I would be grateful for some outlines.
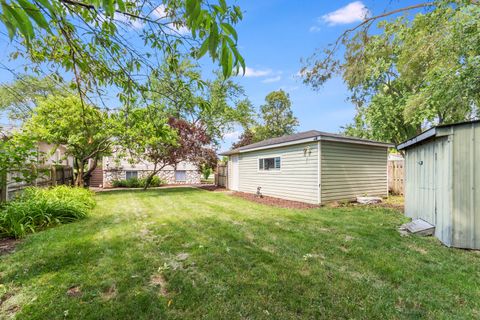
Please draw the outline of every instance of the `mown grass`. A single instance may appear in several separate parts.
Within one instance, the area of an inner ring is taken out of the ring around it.
[[[148,191],[120,191],[97,194],[97,206],[89,219],[29,235],[14,253],[0,257],[1,294],[0,319],[15,315],[20,319],[308,319],[353,318],[357,319],[414,318],[448,319],[476,318],[480,317],[480,255],[475,252],[446,248],[433,238],[401,237],[395,228],[406,220],[396,211],[383,208],[353,207],[300,210],[279,209],[256,204],[224,194],[185,188],[174,188]]]

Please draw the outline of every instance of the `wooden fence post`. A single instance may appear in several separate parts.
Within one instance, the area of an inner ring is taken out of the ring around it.
[[[50,182],[52,186],[57,186],[57,182],[56,167],[55,165],[51,165],[50,172],[51,176],[50,179],[51,182]]]
[[[5,173],[1,174],[0,175],[0,203],[5,202],[6,202],[7,198],[7,174]]]

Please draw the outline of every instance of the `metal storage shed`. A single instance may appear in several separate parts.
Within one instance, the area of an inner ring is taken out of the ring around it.
[[[448,125],[443,125],[432,128],[413,138],[399,145],[397,149],[405,151],[405,213],[408,217],[422,219],[435,226],[435,236],[441,240],[445,245],[462,248],[480,249],[480,121],[472,121]]]

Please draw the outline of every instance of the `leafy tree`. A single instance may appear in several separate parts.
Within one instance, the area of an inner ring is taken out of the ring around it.
[[[299,123],[297,118],[293,114],[291,107],[291,102],[288,94],[284,90],[274,91],[268,94],[265,99],[265,104],[260,107],[260,113],[263,124],[257,128],[256,133],[261,141],[262,140],[287,135],[293,134]]]
[[[84,104],[78,96],[55,96],[51,95],[44,99],[40,100],[32,116],[25,124],[26,131],[37,140],[56,145],[63,145],[67,148],[65,153],[74,157],[74,166],[76,171],[75,186],[84,186],[84,181],[90,177],[91,173],[95,168],[98,161],[104,155],[109,153],[112,142],[112,128],[111,121],[107,113],[98,109],[94,106],[89,104]],[[90,159],[93,165],[89,168],[87,168]]]
[[[351,100],[357,104],[357,115],[354,122],[345,128],[347,133],[398,143],[421,131],[425,126],[466,120],[476,116],[480,99],[480,22],[480,6],[472,1],[436,1],[406,7],[369,18],[357,26],[348,30],[341,36],[333,47],[311,57],[302,71],[305,82],[317,89],[333,76],[341,74],[352,93]],[[398,12],[416,9],[421,7],[427,8],[426,13],[416,13],[411,20],[405,16],[386,21],[382,19]],[[381,20],[378,26],[380,32],[370,32],[369,28],[375,20]],[[343,57],[339,56],[341,43],[345,48]]]
[[[244,125],[244,131],[237,142],[232,144],[232,148],[237,148],[267,139],[278,137],[295,133],[295,129],[299,124],[298,120],[293,114],[291,107],[291,102],[288,94],[282,90],[274,91],[268,94],[265,99],[265,104],[260,107],[260,113],[259,118],[249,122]]]
[[[255,133],[254,128],[248,128],[244,130],[244,131],[240,136],[238,141],[232,144],[232,149],[240,148],[240,147],[255,143],[256,142],[260,141],[258,136]]]
[[[234,27],[243,16],[239,6],[230,6],[223,0],[214,3],[203,0],[126,1],[118,0],[92,1],[52,0],[13,0],[1,2],[0,21],[5,27],[11,40],[20,40],[13,43],[18,49],[12,54],[12,58],[22,57],[33,62],[31,70],[35,72],[42,72],[42,65],[57,66],[56,76],[60,77],[66,71],[69,76],[73,76],[80,98],[86,100],[87,95],[95,93],[103,87],[120,87],[119,99],[126,105],[134,95],[140,92],[142,96],[151,89],[149,79],[142,75],[154,73],[158,66],[167,63],[172,70],[176,68],[180,55],[186,53],[198,60],[208,52],[213,61],[218,62],[225,77],[241,69],[245,70],[245,63],[237,48],[238,37]],[[144,45],[141,50],[130,45],[135,41],[141,41]]]
[[[213,169],[212,168],[205,165],[202,165],[201,168],[201,172],[204,180],[208,180],[213,171]]]
[[[39,99],[45,98],[51,94],[60,95],[64,94],[66,90],[65,86],[60,86],[58,82],[54,81],[52,77],[45,77],[41,78],[30,75],[18,75],[12,83],[8,83],[0,84],[0,110],[6,110],[8,113],[10,118],[14,120],[21,120],[23,121],[29,118]]]
[[[202,127],[211,138],[217,143],[227,131],[233,130],[234,124],[247,125],[253,121],[253,108],[250,102],[245,96],[244,89],[231,79],[227,79],[218,72],[213,80],[202,80],[200,69],[189,60],[182,60],[177,69],[172,70],[165,64],[152,80],[152,91],[149,95],[148,101],[153,105],[164,109],[164,113],[169,116],[189,121]]]
[[[118,116],[118,123],[121,129],[118,139],[118,143],[129,153],[131,159],[137,161],[146,160],[153,164],[153,169],[147,178],[144,189],[148,188],[154,176],[164,168],[168,166],[176,167],[181,161],[188,161],[196,164],[201,165],[204,159],[212,139],[207,135],[205,130],[199,126],[191,123],[185,120],[171,117],[166,120],[163,108],[159,108],[152,106],[145,108],[137,108],[130,110],[121,112]],[[129,113],[128,117],[125,112]]]
[[[18,182],[23,181],[32,181],[36,178],[37,174],[35,167],[38,161],[39,155],[36,148],[36,141],[27,135],[20,133],[7,134],[0,129],[0,186],[5,185],[8,174],[12,174],[12,181]]]

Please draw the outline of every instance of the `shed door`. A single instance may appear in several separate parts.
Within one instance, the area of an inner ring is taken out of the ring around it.
[[[420,218],[432,224],[435,224],[435,143],[427,143],[414,147],[407,152],[406,163],[407,174],[406,178],[407,182],[406,195],[406,215],[413,218]]]
[[[231,172],[229,172],[230,185],[230,189],[236,191],[240,190],[239,189],[239,159],[238,155],[232,155],[231,158],[231,167],[230,165]]]
[[[451,169],[449,156],[450,146],[449,138],[447,137],[436,138],[435,145],[435,228],[435,234],[441,241],[447,245],[451,245],[451,226],[450,219],[451,211],[450,207],[451,191]]]

